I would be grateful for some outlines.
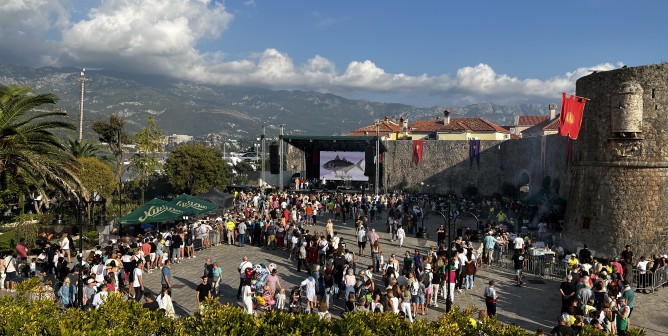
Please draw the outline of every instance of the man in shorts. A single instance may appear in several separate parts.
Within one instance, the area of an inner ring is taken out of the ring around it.
[[[521,249],[519,250],[515,250],[515,252],[512,258],[512,259],[514,263],[514,267],[516,278],[516,286],[519,287],[523,284],[522,279],[522,272],[525,267],[525,265],[526,259],[524,254]]]
[[[366,230],[364,226],[360,225],[358,229],[357,234],[358,250],[359,248],[358,254],[362,257],[364,257],[364,255],[366,244],[367,234]]]

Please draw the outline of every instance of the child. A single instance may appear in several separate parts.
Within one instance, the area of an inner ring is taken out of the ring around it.
[[[383,252],[380,252],[379,262],[380,270],[385,270],[385,263],[384,259]]]
[[[32,262],[30,264],[30,278],[32,278],[36,276],[36,258],[32,258]]]
[[[282,288],[281,288],[279,293],[278,293],[275,295],[276,305],[277,310],[281,311],[284,310],[285,306],[285,298],[286,300],[285,290]]]

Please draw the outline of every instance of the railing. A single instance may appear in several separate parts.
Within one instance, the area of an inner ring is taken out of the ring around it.
[[[653,293],[655,291],[660,287],[668,283],[668,266],[665,266],[658,269],[654,272],[648,270],[645,274],[640,274],[640,271],[636,269],[633,270],[633,279],[632,288],[635,290],[649,291]]]
[[[568,265],[558,260],[556,260],[542,256],[533,256],[525,254],[525,268],[522,272],[526,275],[532,275],[558,281],[562,281],[568,273]],[[511,259],[514,252],[510,248],[496,253],[498,253],[492,262],[492,265],[503,268],[514,270],[514,263]]]

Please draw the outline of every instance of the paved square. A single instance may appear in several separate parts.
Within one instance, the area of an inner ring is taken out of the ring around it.
[[[278,273],[282,286],[287,289],[299,284],[306,276],[306,272],[296,273],[296,261],[288,261],[288,251],[278,250],[270,250],[247,245],[243,247],[222,245],[196,252],[196,258],[172,265],[173,296],[176,313],[180,315],[190,315],[196,311],[195,288],[201,281],[204,270],[205,259],[209,257],[218,262],[223,270],[221,284],[221,303],[239,304],[236,299],[239,277],[237,268],[243,256],[248,256],[252,264],[261,263],[266,265],[273,262],[278,266]],[[488,266],[478,269],[473,290],[455,294],[454,304],[463,308],[476,307],[484,308],[483,291],[489,280],[495,280],[499,299],[497,311],[498,319],[504,323],[514,323],[532,332],[539,328],[548,330],[555,326],[560,307],[559,283],[551,280],[529,277],[528,284],[521,288],[514,286],[514,275],[508,270]],[[668,288],[653,294],[637,294],[631,325],[647,328],[648,335],[668,335]],[[416,248],[425,251],[436,245],[435,236],[436,228],[443,223],[434,216],[425,221],[425,226],[430,234],[429,240],[406,237],[404,247],[400,249],[397,242],[391,242],[384,221],[377,221],[374,226],[381,239],[381,247],[386,259],[393,253],[401,255],[407,250],[412,251]],[[334,221],[334,229],[350,246],[354,246],[355,236],[352,224],[343,225],[338,221]],[[160,288],[159,270],[154,273],[145,275],[145,283],[147,290],[158,292]],[[430,307],[426,318],[432,321],[438,319],[445,310],[445,303],[442,299],[438,308]],[[330,309],[334,316],[339,316],[343,309],[344,301],[334,299],[334,305]],[[358,270],[371,264],[370,252],[366,257],[357,257]],[[323,216],[322,215],[317,226],[307,227],[312,232],[325,232]],[[380,279],[375,280],[380,284]]]

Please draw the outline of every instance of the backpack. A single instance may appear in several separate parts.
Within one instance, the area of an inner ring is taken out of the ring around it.
[[[433,283],[433,273],[429,271],[426,271],[423,275],[423,283],[426,289],[428,287]]]
[[[410,290],[411,295],[418,295],[419,293],[419,283],[418,281],[414,281],[411,283]]]
[[[69,242],[69,247],[72,253],[76,254],[77,250],[76,251],[76,247],[72,238],[69,234],[67,237],[67,238]]]

